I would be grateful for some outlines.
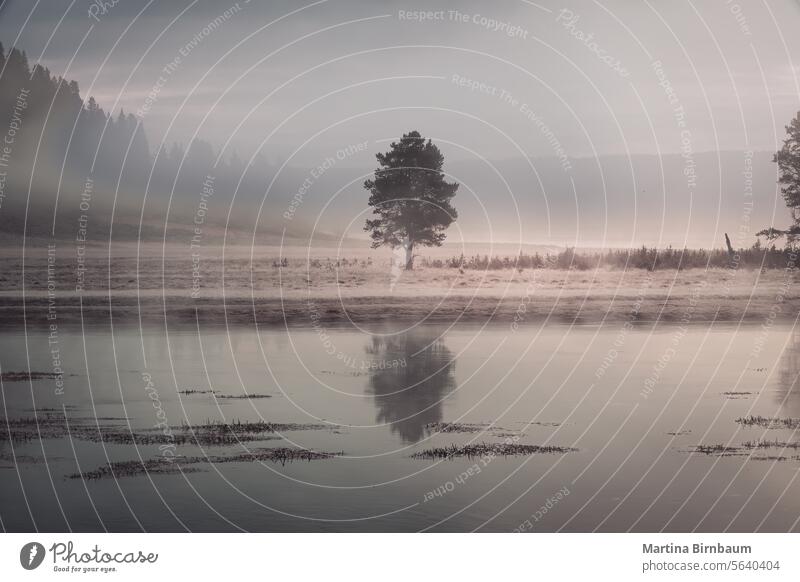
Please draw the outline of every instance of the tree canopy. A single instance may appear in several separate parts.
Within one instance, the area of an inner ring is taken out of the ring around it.
[[[775,155],[773,160],[778,166],[779,177],[778,182],[781,186],[781,191],[787,206],[791,212],[793,224],[784,230],[771,227],[758,232],[756,236],[763,236],[769,240],[773,240],[785,236],[790,244],[794,244],[800,237],[800,113],[786,127],[787,136],[782,147]]]
[[[367,219],[364,229],[371,234],[373,249],[386,244],[394,248],[402,247],[405,251],[405,269],[413,269],[414,246],[440,246],[446,237],[445,230],[457,219],[457,213],[451,202],[459,186],[456,182],[448,183],[443,172],[444,157],[438,147],[415,130],[403,135],[398,142],[391,143],[389,152],[376,154],[379,165],[372,178],[365,181],[364,186],[370,193],[368,202],[376,218]]]

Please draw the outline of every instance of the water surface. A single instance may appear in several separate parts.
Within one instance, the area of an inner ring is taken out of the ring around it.
[[[269,440],[226,447],[177,446],[179,456],[230,454],[258,448],[284,446],[344,453],[332,459],[282,464],[253,462],[200,465],[200,472],[84,481],[65,477],[113,461],[158,457],[158,447],[93,443],[67,438],[0,443],[0,517],[5,530],[140,531],[225,530],[290,531],[510,531],[521,528],[537,531],[756,531],[796,530],[800,507],[797,449],[759,449],[726,456],[692,453],[697,444],[731,445],[759,439],[794,441],[794,430],[740,426],[739,416],[800,417],[800,398],[794,386],[800,366],[800,341],[790,328],[724,325],[670,326],[524,326],[515,330],[500,324],[487,326],[417,327],[407,330],[231,328],[145,329],[131,327],[58,330],[57,349],[66,375],[63,394],[57,394],[53,379],[3,383],[3,405],[7,419],[46,414],[48,409],[64,410],[71,419],[98,418],[140,431],[158,423],[154,392],[171,426],[237,420],[324,424],[327,428],[284,432]],[[2,371],[52,371],[54,346],[43,331],[0,331]],[[422,449],[474,442],[498,443],[511,438],[522,444],[573,446],[577,452],[489,458],[417,459],[411,456]],[[482,425],[478,431],[438,433],[430,424],[443,422]],[[187,390],[271,396],[259,399],[218,399],[209,394],[181,394]]]

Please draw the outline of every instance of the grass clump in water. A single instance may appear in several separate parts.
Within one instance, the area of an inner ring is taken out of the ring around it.
[[[458,457],[513,456],[540,454],[562,454],[579,451],[576,448],[546,445],[528,445],[512,443],[484,443],[460,445],[453,444],[447,447],[441,447],[426,449],[413,454],[411,458],[422,459],[448,459]]]
[[[290,462],[329,459],[343,455],[343,452],[332,453],[315,451],[307,449],[295,449],[284,447],[264,448],[233,455],[219,455],[202,457],[198,456],[172,459],[160,458],[154,459],[114,462],[108,463],[90,471],[68,475],[72,479],[79,479],[94,480],[106,478],[118,478],[145,475],[171,475],[183,473],[198,472],[204,470],[194,465],[244,462],[267,461],[284,465]]]
[[[759,427],[767,429],[796,429],[800,428],[800,418],[775,418],[749,415],[749,416],[737,418],[735,422],[746,427]]]

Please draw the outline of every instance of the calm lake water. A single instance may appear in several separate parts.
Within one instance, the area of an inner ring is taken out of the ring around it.
[[[12,444],[0,440],[0,517],[6,531],[136,531],[229,530],[288,531],[510,531],[519,528],[536,531],[755,531],[797,530],[800,511],[799,449],[757,449],[724,456],[692,453],[696,444],[737,446],[758,439],[795,441],[794,430],[742,426],[734,421],[741,416],[800,417],[800,391],[794,389],[800,367],[800,337],[789,328],[727,325],[606,327],[532,326],[514,330],[500,324],[487,326],[423,327],[401,330],[212,328],[171,330],[125,328],[59,329],[57,344],[65,376],[63,395],[56,394],[54,379],[3,383],[3,405],[6,418],[29,417],[55,407],[76,420],[98,417],[135,430],[153,427],[158,421],[151,397],[156,392],[170,425],[246,420],[328,425],[324,429],[287,431],[275,439],[229,447],[177,446],[178,455],[226,455],[259,448],[285,446],[344,453],[341,457],[285,464],[251,462],[196,465],[202,472],[83,481],[65,476],[112,462],[157,457],[157,446],[107,445],[63,438]],[[411,456],[422,449],[474,442],[499,443],[516,435],[520,444],[573,446],[577,452],[489,458],[417,459]],[[0,362],[3,371],[53,371],[46,332],[0,331]],[[441,432],[427,425],[440,422],[486,424],[475,432]],[[180,394],[186,390],[271,396],[263,399],[217,399],[209,394]]]

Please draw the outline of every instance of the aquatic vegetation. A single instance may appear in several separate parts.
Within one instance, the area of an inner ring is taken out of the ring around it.
[[[260,462],[267,461],[278,463],[284,465],[288,462],[328,459],[344,455],[344,451],[334,452],[323,452],[306,449],[297,449],[282,447],[280,448],[265,448],[253,450],[238,454],[229,456],[220,456],[208,457],[207,461],[211,463],[224,463],[258,461]]]
[[[441,422],[433,422],[425,425],[425,429],[432,433],[460,433],[471,434],[485,432],[489,436],[499,438],[511,438],[518,439],[524,436],[523,432],[492,425],[491,423],[473,423]],[[541,423],[535,422],[526,424],[553,427],[561,426],[557,423]]]
[[[61,438],[65,437],[73,430],[73,421],[77,425],[83,424],[81,419],[69,419],[69,426],[64,415],[56,413],[46,413],[31,417],[23,417],[12,419],[0,418],[0,442],[9,440],[23,442],[36,439]],[[91,419],[82,419],[86,421]]]
[[[222,394],[215,390],[203,390],[187,389],[185,390],[178,391],[178,394],[187,395],[202,395],[211,394],[214,398],[221,399],[256,399],[271,398],[273,395],[253,393],[237,395],[226,394]]]
[[[214,394],[214,397],[218,399],[257,399],[270,398],[273,396],[266,394],[250,394],[236,395],[218,394]]]
[[[307,449],[296,449],[282,447],[258,449],[234,455],[195,456],[170,459],[163,458],[115,462],[111,462],[89,471],[67,475],[72,479],[84,478],[88,480],[129,477],[147,474],[152,475],[170,475],[203,471],[203,469],[194,465],[247,462],[263,462],[267,461],[284,465],[289,462],[328,459],[343,455],[343,452],[320,452]]]
[[[287,431],[310,430],[326,430],[332,428],[338,428],[333,425],[321,424],[285,423],[276,423],[263,421],[249,422],[244,422],[237,420],[230,423],[218,421],[208,421],[204,424],[192,425],[183,424],[179,430],[189,431],[215,433],[229,432],[236,434],[274,433]]]
[[[72,479],[82,478],[88,480],[93,480],[105,478],[119,478],[145,474],[157,475],[164,474],[177,474],[185,472],[196,472],[201,470],[197,468],[184,468],[180,464],[162,459],[153,459],[141,461],[124,461],[108,463],[90,471],[68,475]]]
[[[491,425],[487,423],[460,423],[438,422],[425,424],[425,428],[431,432],[444,433],[472,433],[483,432],[489,430]]]
[[[739,446],[729,446],[720,444],[706,445],[697,445],[689,452],[702,453],[700,454],[719,456],[749,456],[749,460],[764,461],[762,460],[775,461],[800,460],[800,456],[796,455],[789,457],[782,455],[754,455],[753,451],[768,449],[791,449],[795,450],[800,449],[800,442],[784,442],[776,440],[768,440],[746,441]]]
[[[7,465],[2,465],[0,468],[12,468],[16,465],[23,464],[32,464],[45,462],[44,461],[43,457],[23,454],[0,453],[0,462],[10,463]],[[47,459],[50,462],[57,460],[62,460],[62,458],[50,455]]]
[[[569,447],[544,445],[528,445],[508,443],[484,443],[461,445],[452,444],[448,447],[442,447],[426,449],[413,454],[411,457],[417,459],[433,459],[462,457],[503,456],[514,456],[540,454],[562,454],[579,451],[578,449]]]
[[[280,423],[262,422],[239,422],[225,423],[216,421],[198,425],[189,425],[185,424],[173,431],[175,436],[174,443],[179,444],[216,445],[220,446],[234,444],[241,442],[271,440],[281,438],[273,435],[284,432],[306,430],[326,430],[333,427],[328,425],[317,424]]]
[[[787,449],[793,449],[795,450],[800,449],[800,442],[786,442],[775,439],[775,440],[746,441],[742,443],[742,447],[748,449],[768,449],[772,448]]]
[[[800,428],[800,418],[774,418],[750,415],[750,416],[737,418],[735,422],[746,427],[759,427],[767,429],[796,429]]]
[[[53,372],[27,371],[23,371],[19,372],[15,371],[10,371],[8,372],[4,372],[0,375],[0,379],[4,382],[14,382],[33,381],[47,379],[57,379],[63,376],[63,374],[58,374]]]
[[[10,440],[16,442],[22,442],[41,439],[57,439],[69,437],[90,442],[130,445],[174,445],[221,446],[253,441],[264,441],[281,438],[276,433],[305,430],[324,430],[335,428],[331,425],[313,424],[257,422],[239,422],[226,423],[215,421],[208,421],[204,424],[192,425],[184,424],[179,427],[134,429],[120,423],[120,418],[67,417],[57,413],[49,413],[33,417],[26,417],[15,419],[0,419],[0,442]]]
[[[698,453],[708,455],[726,456],[739,455],[743,454],[741,448],[737,447],[720,444],[704,445],[695,445],[690,452]]]

